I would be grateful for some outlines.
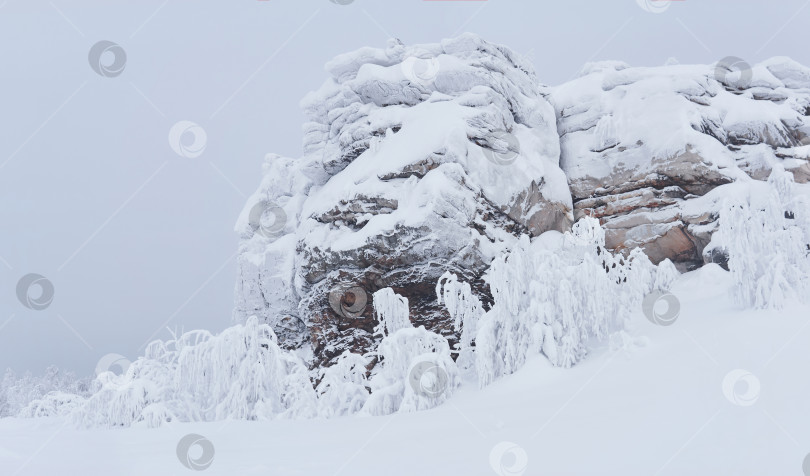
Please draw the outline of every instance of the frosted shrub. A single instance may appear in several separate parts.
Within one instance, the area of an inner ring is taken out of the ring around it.
[[[805,195],[794,196],[795,185],[791,174],[777,165],[769,177],[765,193],[751,194],[747,197],[726,202],[720,217],[720,229],[712,241],[712,245],[724,247],[729,256],[728,265],[735,282],[734,295],[737,302],[746,307],[761,309],[780,309],[788,299],[806,301],[810,288],[810,244],[810,205]]]
[[[450,355],[449,344],[445,338],[420,326],[419,328],[404,328],[383,339],[376,352],[380,361],[371,380],[371,395],[362,411],[371,415],[383,415],[401,411],[411,411],[431,408],[443,402],[459,383],[458,370]]]
[[[630,252],[626,263],[627,271],[626,275],[627,279],[622,287],[625,292],[633,296],[645,295],[654,289],[654,285],[659,274],[661,275],[660,284],[670,286],[678,274],[677,270],[668,258],[666,259],[657,266],[652,263],[641,248],[635,248]],[[664,263],[672,264],[671,268]],[[667,270],[661,270],[662,266]]]
[[[398,295],[390,288],[385,288],[378,291],[373,294],[374,311],[379,324],[375,329],[375,334],[382,335],[389,335],[400,329],[412,327],[409,317],[409,310],[407,298]]]
[[[564,237],[558,250],[522,237],[512,251],[494,260],[486,276],[495,303],[487,312],[468,284],[447,272],[436,285],[437,299],[446,307],[459,337],[457,365],[446,338],[423,327],[414,328],[410,320],[408,300],[387,287],[374,294],[374,311],[379,323],[374,333],[382,338],[376,350],[367,356],[344,352],[332,367],[318,370],[315,389],[306,366],[296,354],[279,348],[274,330],[254,317],[215,336],[205,331],[187,332],[168,341],[151,342],[143,357],[132,363],[122,376],[105,371],[93,382],[95,393],[85,396],[68,392],[38,392],[36,401],[25,407],[24,416],[72,415],[81,426],[156,426],[175,421],[210,421],[226,419],[259,420],[285,418],[333,417],[354,414],[381,415],[430,409],[446,401],[460,383],[460,368],[474,370],[482,386],[519,369],[531,353],[543,353],[554,366],[571,367],[585,356],[589,339],[603,339],[620,326],[629,309],[654,287],[668,288],[678,273],[668,260],[655,268],[641,250],[633,250],[627,258],[609,253],[604,246],[604,233],[596,219],[584,218]],[[367,371],[375,356],[377,361],[370,378]]]
[[[457,363],[461,369],[471,368],[474,363],[473,349],[472,345],[477,331],[478,323],[484,312],[481,302],[473,293],[469,284],[461,281],[452,273],[447,272],[437,281],[436,292],[439,305],[444,304],[453,322],[455,331],[461,336],[457,345],[459,354]]]
[[[664,259],[657,267],[655,274],[654,284],[653,287],[658,290],[664,291],[668,291],[674,282],[680,275],[675,266],[669,259]]]
[[[52,417],[67,416],[78,410],[85,403],[86,399],[82,396],[61,391],[52,391],[41,398],[31,402],[19,412],[18,416],[24,418],[31,418]]]
[[[662,272],[669,279],[669,269],[659,272],[641,251],[634,251],[627,258],[611,254],[604,246],[604,233],[596,219],[585,217],[574,225],[571,233],[565,235],[563,248],[555,250],[534,246],[525,235],[510,253],[496,259],[485,277],[493,294],[494,306],[480,318],[475,340],[476,368],[480,385],[485,386],[502,375],[511,374],[522,366],[530,353],[543,353],[555,366],[568,367],[580,361],[587,352],[586,343],[590,338],[605,339],[612,330],[618,330],[631,310],[651,288],[654,275]]]
[[[29,414],[54,413],[50,408],[57,405],[72,413],[80,425],[93,427],[142,425],[152,427],[175,421],[210,421],[226,419],[261,420],[276,418],[302,418],[343,416],[361,411],[375,415],[432,408],[444,401],[458,384],[458,370],[450,355],[447,339],[422,327],[414,329],[409,319],[407,300],[388,288],[374,294],[375,312],[380,322],[377,330],[383,338],[376,353],[379,361],[372,379],[367,381],[368,357],[347,352],[340,356],[334,366],[319,370],[317,389],[313,388],[308,369],[298,356],[280,348],[271,327],[251,316],[244,325],[234,326],[215,336],[205,331],[192,331],[168,341],[155,341],[148,346],[144,356],[131,364],[123,376],[107,372],[98,375],[96,383],[101,389],[85,400],[54,393],[41,400]]]
[[[605,233],[598,220],[592,217],[586,216],[579,220],[573,225],[570,233],[566,233],[565,237],[567,243],[572,243],[576,246],[583,247],[595,246],[602,249],[605,245]]]
[[[366,376],[368,361],[365,357],[346,351],[338,358],[335,365],[320,370],[320,382],[317,388],[319,415],[327,418],[348,415],[358,412],[363,406],[369,397],[368,384]]]
[[[459,383],[458,369],[450,354],[449,344],[443,336],[426,330],[423,326],[413,328],[408,318],[408,326],[400,325],[398,330],[384,336],[376,351],[379,362],[370,381],[371,394],[363,409],[363,413],[371,415],[383,415],[401,411],[412,411],[432,408],[446,400]],[[386,310],[390,310],[390,304],[399,297],[391,291],[381,294],[379,290],[374,296],[375,313],[382,313],[385,319],[392,317]],[[377,309],[378,303],[377,298],[378,294],[388,297],[380,302],[381,309]],[[398,323],[402,324],[402,314],[396,314]],[[400,307],[395,308],[400,312],[404,308]]]
[[[18,377],[11,369],[7,369],[0,384],[0,417],[17,416],[25,417],[40,416],[56,416],[68,413],[74,409],[76,403],[89,396],[94,390],[94,384],[90,378],[78,379],[73,373],[60,371],[57,367],[50,366],[42,376],[33,376],[30,372]],[[44,401],[51,392],[60,394]],[[72,395],[77,398],[69,399],[66,395]]]
[[[245,324],[231,327],[216,337],[205,331],[192,331],[167,342],[156,341],[148,345],[145,356],[132,363],[125,374],[118,376],[106,371],[97,378],[102,387],[76,414],[78,421],[84,426],[128,426],[134,424],[156,426],[169,421],[209,421],[229,418],[255,420],[285,417],[313,417],[316,411],[316,397],[303,362],[294,355],[279,348],[273,330],[252,316]]]

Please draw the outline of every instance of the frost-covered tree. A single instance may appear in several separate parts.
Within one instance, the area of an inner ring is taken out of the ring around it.
[[[726,201],[720,216],[720,226],[712,241],[712,247],[722,247],[729,255],[728,266],[735,280],[734,296],[741,305],[760,309],[781,309],[787,300],[807,300],[810,284],[810,203],[805,195],[796,195],[792,174],[777,165],[773,169],[766,184],[757,184],[751,194]]]
[[[556,366],[569,367],[583,358],[587,351],[585,344],[590,338],[603,339],[612,331],[619,329],[622,322],[652,285],[655,268],[641,252],[634,252],[627,257],[612,254],[604,246],[604,232],[595,218],[584,217],[565,235],[561,249],[548,249],[539,241],[531,242],[525,235],[511,252],[496,259],[486,275],[494,300],[494,305],[480,320],[475,340],[476,368],[480,385],[487,385],[500,376],[512,373],[523,365],[528,355],[541,352]]]
[[[478,297],[473,294],[471,287],[468,283],[459,281],[456,275],[446,271],[437,282],[436,291],[439,304],[444,304],[453,322],[455,331],[461,336],[457,345],[458,357],[456,361],[460,368],[465,369],[470,368],[474,364],[473,343],[480,319],[484,313],[483,307]]]
[[[412,327],[409,317],[408,299],[397,294],[390,288],[383,288],[373,294],[374,312],[379,324],[375,329],[375,334],[382,336],[389,335],[401,329]]]
[[[86,403],[86,398],[76,394],[58,390],[54,390],[31,402],[22,409],[20,411],[17,416],[25,418],[34,418],[60,416],[70,415],[79,410]]]
[[[28,371],[19,378],[11,369],[7,369],[0,384],[0,417],[15,416],[46,416],[52,414],[62,414],[69,411],[91,394],[94,389],[92,380],[88,378],[78,379],[73,372],[64,372],[54,366],[49,366],[43,376],[34,376]],[[52,393],[61,395],[41,402]],[[75,398],[68,398],[71,394]]]
[[[446,400],[459,383],[458,368],[451,357],[449,343],[443,336],[429,331],[422,326],[415,328],[411,325],[407,313],[407,300],[403,308],[398,296],[392,292],[377,291],[374,296],[375,313],[382,314],[387,329],[391,329],[390,322],[398,322],[397,329],[385,336],[380,343],[375,353],[379,360],[370,381],[371,395],[363,408],[363,413],[371,415],[383,415],[401,411],[414,411],[432,408]],[[378,309],[377,295],[383,296]]]
[[[346,351],[339,357],[335,365],[319,370],[320,382],[317,388],[319,416],[327,418],[352,414],[361,410],[369,396],[367,377],[367,371],[368,359],[360,355]]]
[[[404,328],[384,338],[376,351],[379,361],[370,381],[371,395],[363,409],[363,413],[371,415],[383,415],[401,411],[412,411],[432,408],[446,400],[459,383],[458,369],[451,357],[449,345],[445,337],[420,327],[416,328]]]
[[[28,376],[22,379],[6,374],[0,409],[24,408],[23,416],[71,415],[83,426],[156,426],[175,421],[210,421],[230,418],[252,420],[343,416],[355,413],[378,415],[428,409],[443,403],[460,384],[459,365],[454,361],[447,339],[422,327],[414,328],[409,317],[408,300],[387,288],[374,293],[374,312],[379,322],[374,333],[382,339],[374,352],[365,356],[344,352],[333,366],[311,373],[296,352],[282,350],[271,327],[254,317],[217,335],[204,331],[187,332],[168,341],[154,341],[147,348],[144,356],[131,364],[124,375],[102,372],[93,383],[97,391],[87,394],[59,391],[59,384],[46,391]],[[522,238],[511,251],[495,259],[485,277],[495,302],[487,312],[469,285],[448,272],[436,283],[437,298],[446,308],[459,335],[458,360],[463,369],[474,369],[482,386],[519,369],[531,353],[543,353],[555,366],[570,367],[585,356],[589,339],[603,339],[620,327],[630,308],[655,287],[666,290],[678,274],[669,260],[655,267],[641,250],[634,250],[627,257],[612,254],[605,248],[604,233],[596,219],[585,217],[564,235],[557,249],[549,246],[547,241]],[[376,357],[377,363],[368,376],[371,357]],[[29,393],[20,399],[23,388]]]
[[[656,268],[654,283],[652,288],[664,291],[668,291],[674,282],[680,275],[679,271],[676,268],[670,259],[664,259]]]
[[[210,421],[228,418],[256,420],[315,416],[317,409],[315,392],[309,379],[308,370],[300,358],[281,349],[270,326],[258,323],[257,317],[251,317],[242,325],[234,326],[215,336],[205,331],[192,331],[166,342],[156,341],[148,346],[144,356],[131,364],[125,374],[118,376],[110,372],[100,373],[98,380],[102,386],[101,390],[90,397],[76,414],[78,421],[85,426],[126,426],[137,424],[156,426],[172,421]]]

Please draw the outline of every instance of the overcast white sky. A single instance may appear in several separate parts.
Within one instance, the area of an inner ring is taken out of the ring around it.
[[[662,13],[648,13],[633,0],[587,1],[492,0],[482,1],[356,0],[344,6],[325,0],[142,0],[130,2],[103,0],[0,0],[0,298],[0,366],[40,373],[49,363],[89,376],[101,356],[114,351],[134,360],[149,339],[169,337],[165,327],[219,331],[230,324],[235,276],[236,236],[231,229],[246,197],[259,184],[261,161],[268,151],[298,157],[302,139],[299,100],[326,79],[322,64],[337,54],[367,45],[382,47],[391,35],[407,43],[435,42],[468,30],[507,46],[531,59],[542,81],[553,86],[571,78],[587,60],[616,59],[635,65],[661,65],[671,56],[683,63],[711,63],[732,54],[752,63],[782,54],[808,65],[808,0],[783,0],[779,2],[686,0],[672,1]],[[169,129],[181,119],[196,122],[207,132],[206,148],[198,158],[180,158],[169,145]],[[21,276],[39,272],[55,285],[53,304],[41,311],[28,310],[17,299],[15,289]],[[88,51],[100,39],[115,42],[127,52],[126,69],[117,77],[101,77],[89,66]]]

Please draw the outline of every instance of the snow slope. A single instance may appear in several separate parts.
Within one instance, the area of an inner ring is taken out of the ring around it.
[[[671,289],[681,304],[680,316],[672,326],[654,326],[639,311],[633,314],[625,345],[601,346],[572,369],[553,368],[545,357],[534,355],[521,370],[480,390],[469,380],[442,406],[427,411],[378,417],[346,417],[323,420],[234,421],[174,424],[158,429],[79,430],[59,419],[0,419],[0,475],[169,475],[192,474],[177,458],[177,443],[190,432],[202,435],[213,444],[214,456],[204,475],[479,475],[578,475],[601,474],[644,475],[801,475],[803,459],[810,450],[810,404],[807,399],[810,382],[800,370],[810,367],[808,320],[809,307],[790,306],[780,312],[742,310],[731,300],[732,276],[713,264],[681,276]],[[742,378],[734,385],[734,369],[744,369],[755,377],[760,386],[747,388]]]

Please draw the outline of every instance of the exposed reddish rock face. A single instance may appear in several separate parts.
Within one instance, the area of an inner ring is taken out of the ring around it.
[[[575,219],[585,215],[597,217],[605,228],[607,246],[620,250],[641,247],[655,264],[669,258],[682,270],[693,269],[714,258],[703,253],[715,227],[717,216],[701,208],[699,199],[715,188],[737,180],[766,179],[773,163],[779,163],[792,171],[798,183],[809,179],[807,158],[810,153],[806,108],[810,100],[810,70],[785,58],[776,58],[751,68],[751,79],[744,84],[732,84],[712,66],[667,66],[655,68],[632,68],[617,62],[590,64],[580,78],[554,89],[550,97],[556,109],[561,140],[561,165],[568,177],[574,203]]]

